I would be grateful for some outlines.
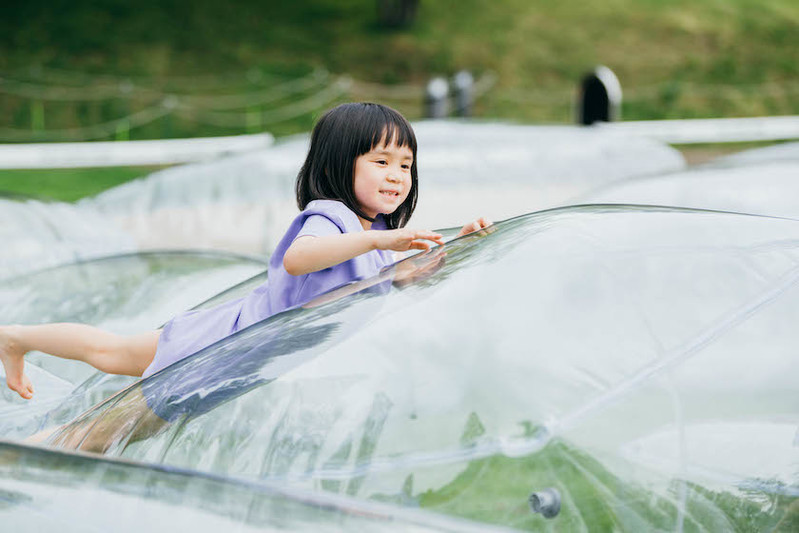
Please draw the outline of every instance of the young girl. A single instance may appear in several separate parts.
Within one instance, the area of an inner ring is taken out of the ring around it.
[[[443,244],[442,235],[431,231],[404,228],[416,206],[418,190],[415,134],[407,120],[395,110],[378,104],[355,103],[341,105],[327,112],[314,127],[309,152],[296,182],[297,203],[302,212],[293,222],[270,258],[269,280],[246,296],[211,309],[187,312],[174,318],[159,330],[131,336],[121,336],[86,325],[68,323],[25,326],[0,326],[0,359],[5,369],[8,387],[27,400],[33,396],[33,386],[23,371],[25,353],[35,350],[67,359],[83,361],[104,372],[145,377],[265,318],[305,303],[317,296],[349,282],[374,276],[384,267],[396,261],[391,251],[428,250],[432,243]],[[487,227],[489,223],[484,217],[464,226],[459,236]]]

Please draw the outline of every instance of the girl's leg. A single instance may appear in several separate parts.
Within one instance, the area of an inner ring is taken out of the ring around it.
[[[118,445],[122,440],[131,443],[152,437],[169,427],[170,423],[160,417],[151,410],[140,386],[127,391],[123,399],[106,408],[99,418],[90,418],[82,423],[73,421],[64,426],[50,430],[49,434],[35,435],[25,440],[32,443],[42,442],[58,431],[59,433],[51,444],[63,449],[79,450],[105,454],[110,447]]]
[[[8,386],[25,398],[32,398],[33,390],[30,381],[24,373],[24,356],[27,352],[35,350],[63,358],[86,362],[103,372],[135,376],[140,376],[153,360],[161,330],[128,336],[117,335],[88,325],[64,323],[26,326],[0,326],[0,360],[5,368]]]

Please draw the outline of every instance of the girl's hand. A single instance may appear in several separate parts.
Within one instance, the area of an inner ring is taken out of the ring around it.
[[[417,230],[405,228],[390,230],[375,230],[374,241],[375,247],[378,249],[400,251],[406,251],[413,249],[428,250],[431,246],[430,241],[440,245],[444,245],[443,235],[427,230]]]
[[[456,237],[460,237],[487,227],[492,224],[489,220],[484,217],[480,217],[479,219],[473,222],[464,225],[460,232]]]
[[[444,259],[447,255],[444,248],[440,248],[428,254],[423,253],[400,262],[394,267],[394,274],[393,281],[394,285],[401,288],[412,283],[428,278],[442,268],[445,263]]]

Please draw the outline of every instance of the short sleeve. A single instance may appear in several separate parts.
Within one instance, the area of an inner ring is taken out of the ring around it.
[[[340,234],[342,233],[338,226],[328,218],[322,215],[310,215],[305,221],[300,230],[295,237],[295,240],[302,236],[314,236],[318,237],[322,236]]]

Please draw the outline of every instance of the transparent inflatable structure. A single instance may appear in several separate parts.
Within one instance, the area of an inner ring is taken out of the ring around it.
[[[98,507],[154,525],[160,516],[199,530],[271,528],[289,530],[484,530],[492,528],[565,531],[795,531],[799,525],[799,388],[795,360],[799,334],[799,221],[790,217],[790,188],[749,199],[748,211],[725,205],[685,206],[668,195],[633,204],[622,198],[635,187],[682,193],[739,186],[748,172],[788,188],[791,158],[766,154],[747,161],[726,161],[698,169],[661,168],[588,186],[588,171],[579,195],[587,204],[531,211],[399,262],[373,279],[340,289],[247,328],[143,380],[108,378],[34,353],[29,360],[38,397],[28,404],[5,393],[0,399],[0,480],[7,504],[0,511],[5,523],[46,526],[57,520],[80,519],[100,530],[114,519],[103,511],[93,518],[73,509],[80,490]],[[0,282],[0,322],[83,321],[121,330],[156,327],[174,313],[199,305],[208,307],[245,293],[264,281],[263,263],[230,253],[134,253],[54,267]],[[556,491],[560,508],[548,518],[530,509]],[[541,176],[542,190],[556,190],[557,175]],[[43,447],[22,442],[26,436],[42,431]]]
[[[51,436],[50,444],[131,459],[293,484],[361,498],[391,500],[521,527],[535,524],[525,502],[530,490],[554,486],[565,496],[559,524],[577,527],[603,523],[622,529],[739,526],[734,517],[759,497],[783,501],[750,526],[759,528],[780,522],[795,491],[796,378],[791,357],[799,335],[791,325],[799,310],[799,222],[778,219],[669,209],[597,206],[538,213],[497,224],[492,232],[458,239],[444,247],[444,259],[434,253],[405,261],[438,261],[440,269],[426,279],[384,295],[368,291],[273,317],[131,387]],[[652,500],[658,501],[658,513],[648,510]]]
[[[621,180],[591,191],[577,198],[577,202],[594,203],[612,202],[620,203],[670,205],[794,218],[799,218],[799,149],[799,142],[795,148],[789,145],[779,150],[783,145],[762,149],[725,158],[715,163],[681,171],[636,179]],[[773,154],[774,159],[765,159]]]
[[[0,238],[4,248],[0,258],[0,281],[22,273],[46,267],[114,253],[130,252],[137,250],[134,238],[91,209],[87,210],[68,204],[15,196],[11,197],[0,195]]]
[[[384,533],[401,532],[463,531],[468,532],[504,530],[440,515],[347,498],[334,497],[262,483],[243,482],[174,469],[100,460],[72,454],[63,454],[22,445],[0,442],[0,470],[3,482],[3,518],[5,524],[22,524],[36,531],[59,531],[80,533],[90,530],[129,532],[174,530],[183,531],[223,531],[237,533],[268,531],[316,531],[320,532],[366,530]]]
[[[0,281],[0,323],[36,324],[54,322],[75,322],[91,324],[121,334],[130,334],[157,328],[177,313],[198,305],[231,286],[251,278],[255,280],[264,279],[266,264],[260,260],[216,252],[142,252],[105,257],[48,268]],[[5,387],[0,390],[0,405],[10,409],[0,420],[0,433],[6,438],[21,438],[32,434],[48,425],[63,423],[133,381],[130,377],[106,375],[84,364],[33,353],[26,356],[26,371],[37,386],[35,400],[26,403]]]
[[[622,137],[583,128],[560,126],[531,126],[430,121],[414,125],[419,144],[420,196],[413,223],[421,227],[450,227],[481,213],[495,220],[570,203],[572,198],[600,186],[631,177],[684,169],[684,158],[673,148],[645,139]],[[265,150],[211,162],[170,168],[80,202],[78,207],[107,216],[136,240],[139,248],[213,248],[248,254],[268,254],[279,240],[296,211],[294,181],[307,152],[308,137],[300,136],[284,140]]]

